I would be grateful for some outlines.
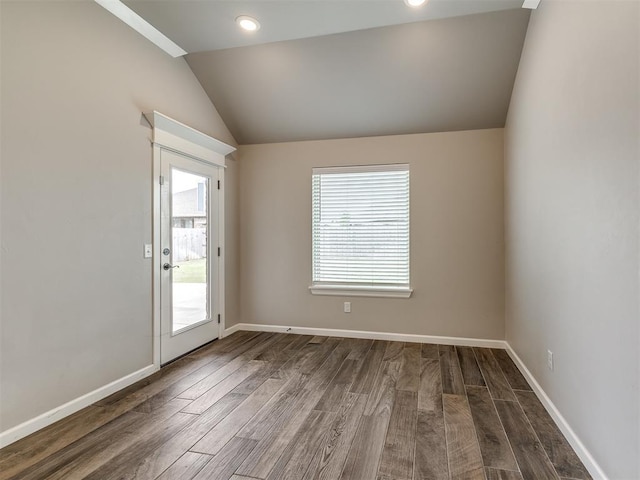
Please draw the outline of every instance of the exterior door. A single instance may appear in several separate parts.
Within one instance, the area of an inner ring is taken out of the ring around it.
[[[160,345],[160,362],[164,364],[218,337],[219,333],[218,325],[220,312],[219,257],[219,194],[220,167],[162,149],[160,153],[161,182],[160,193],[160,317],[161,336]]]

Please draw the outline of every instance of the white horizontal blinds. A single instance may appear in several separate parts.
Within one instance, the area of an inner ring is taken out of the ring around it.
[[[313,284],[328,284],[409,286],[409,165],[381,165],[365,167],[319,168],[313,170]]]

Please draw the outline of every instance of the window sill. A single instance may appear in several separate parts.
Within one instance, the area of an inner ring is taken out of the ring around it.
[[[313,285],[308,288],[312,294],[317,295],[346,296],[380,297],[385,298],[409,298],[413,291],[410,287],[394,287],[382,286],[378,287],[360,286],[334,285]]]

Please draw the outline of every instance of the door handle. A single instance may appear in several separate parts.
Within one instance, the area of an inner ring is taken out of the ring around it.
[[[163,265],[163,269],[166,271],[175,268],[181,268],[177,265],[173,266],[168,263],[166,263]]]

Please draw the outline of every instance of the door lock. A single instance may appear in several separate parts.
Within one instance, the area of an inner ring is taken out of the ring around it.
[[[164,254],[162,255],[168,256],[170,253],[170,249],[168,248],[164,248],[162,253]]]
[[[170,265],[169,263],[165,263],[163,266],[163,269],[166,271],[175,268],[181,268],[177,265]]]

